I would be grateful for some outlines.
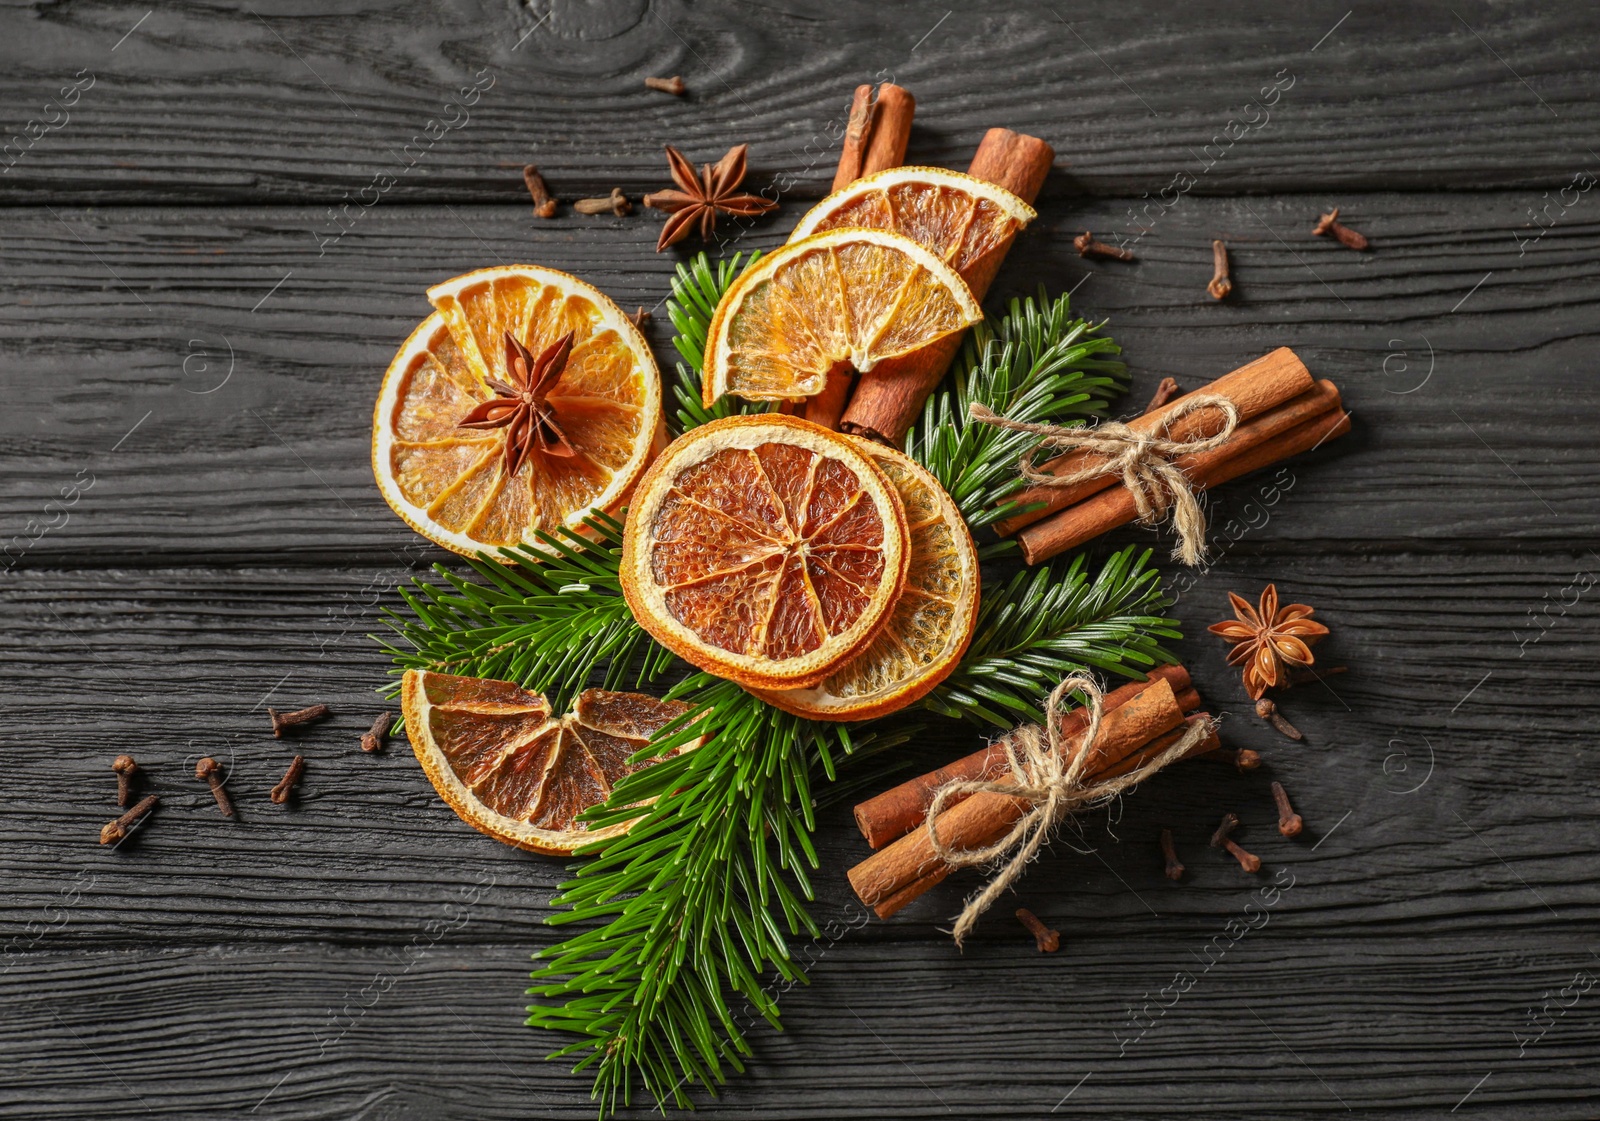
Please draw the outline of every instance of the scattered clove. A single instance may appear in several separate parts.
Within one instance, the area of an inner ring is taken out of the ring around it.
[[[1229,262],[1228,253],[1225,243],[1220,240],[1213,240],[1214,275],[1207,287],[1208,292],[1214,300],[1222,300],[1232,292],[1232,285],[1229,273]]]
[[[1049,928],[1027,908],[1018,908],[1015,913],[1018,920],[1034,935],[1039,953],[1055,952],[1059,949],[1060,939],[1059,932]]]
[[[1221,822],[1211,838],[1212,847],[1223,848],[1235,857],[1243,871],[1253,873],[1260,871],[1261,863],[1259,858],[1243,849],[1229,836],[1239,824],[1239,817],[1231,812],[1224,815]]]
[[[281,713],[269,707],[268,711],[272,724],[274,738],[281,738],[285,729],[319,721],[331,715],[331,710],[327,704],[317,704],[293,712]]]
[[[653,319],[652,313],[640,305],[636,312],[628,316],[635,326],[641,328]]]
[[[1135,258],[1130,250],[1107,245],[1094,239],[1092,233],[1085,231],[1074,239],[1073,243],[1081,257],[1096,256],[1131,262]]]
[[[644,83],[647,88],[680,97],[685,94],[687,87],[681,76],[674,75],[670,78],[648,77],[644,79]]]
[[[370,753],[375,752],[386,746],[389,732],[394,720],[394,715],[390,712],[386,711],[381,713],[375,719],[369,731],[361,735],[360,744],[362,751]]]
[[[1369,241],[1365,236],[1338,222],[1339,208],[1335,207],[1331,212],[1320,216],[1312,231],[1315,236],[1326,236],[1330,234],[1343,245],[1354,250],[1361,251],[1369,249]]]
[[[269,796],[271,801],[276,804],[282,804],[286,802],[302,777],[305,766],[305,759],[303,755],[296,754],[293,758],[281,780],[270,789]]]
[[[1256,701],[1255,710],[1257,716],[1267,721],[1282,734],[1291,739],[1297,741],[1303,740],[1303,734],[1285,719],[1278,711],[1275,702],[1265,697]]]
[[[133,756],[125,754],[121,754],[113,760],[112,769],[118,774],[118,785],[117,804],[125,808],[131,799],[132,781],[139,768]]]
[[[1166,405],[1182,392],[1176,380],[1169,376],[1161,381],[1146,408],[1145,412],[1149,413]]]
[[[592,198],[580,199],[573,203],[574,211],[587,215],[596,215],[611,213],[617,216],[623,216],[632,213],[632,205],[620,188],[613,188],[609,196],[602,198]]]
[[[529,164],[523,168],[523,177],[533,203],[535,216],[544,219],[552,218],[556,213],[557,200],[551,195],[543,178],[535,165]]]
[[[159,803],[158,795],[149,794],[119,818],[103,826],[100,835],[101,845],[120,843],[128,834],[129,830]]]
[[[1160,835],[1160,842],[1166,864],[1164,874],[1168,880],[1177,881],[1183,876],[1185,868],[1176,854],[1173,836],[1171,829],[1163,828]]]
[[[233,817],[234,811],[230,798],[224,787],[219,765],[215,759],[210,757],[204,757],[197,762],[195,777],[208,782],[222,816]]]
[[[1279,821],[1278,828],[1281,835],[1287,838],[1296,836],[1303,831],[1303,818],[1295,813],[1284,788],[1280,782],[1274,780],[1271,784],[1271,791],[1279,813]]]

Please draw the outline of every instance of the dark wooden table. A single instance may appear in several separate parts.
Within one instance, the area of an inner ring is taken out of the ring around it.
[[[0,161],[3,611],[0,1112],[9,1117],[511,1118],[592,1116],[587,1079],[541,1059],[552,1041],[521,1026],[525,977],[562,866],[488,842],[443,807],[402,742],[378,757],[355,750],[387,668],[370,634],[398,584],[445,555],[413,537],[378,497],[367,460],[376,381],[437,280],[488,264],[532,260],[580,274],[629,307],[660,305],[677,255],[653,253],[658,217],[532,219],[518,169],[537,162],[563,199],[664,186],[663,141],[705,161],[749,140],[753,183],[785,182],[787,205],[723,248],[771,248],[832,179],[838,123],[856,83],[892,77],[919,97],[911,161],[964,167],[984,129],[1001,124],[1049,139],[1058,165],[992,297],[1070,288],[1082,314],[1107,318],[1134,371],[1133,409],[1169,374],[1189,388],[1283,344],[1342,387],[1356,433],[1290,468],[1291,485],[1269,506],[1259,477],[1213,495],[1220,556],[1174,606],[1189,636],[1180,647],[1236,745],[1262,749],[1269,764],[1245,777],[1197,765],[1153,782],[1085,830],[1092,855],[1062,845],[1030,871],[1018,897],[1064,933],[1061,953],[1041,957],[1002,912],[961,956],[940,932],[973,880],[959,877],[892,922],[862,921],[843,873],[865,850],[841,806],[823,817],[817,916],[844,934],[811,947],[814,984],[786,995],[787,1032],[757,1032],[754,1067],[704,1110],[711,1117],[1331,1116],[1590,1117],[1600,1105],[1594,720],[1600,390],[1592,352],[1600,317],[1600,81],[1594,13],[1513,5],[1224,5],[1209,13],[1131,2],[985,12],[899,4],[709,5],[637,0],[143,6],[85,2],[12,4],[0,16],[6,147]],[[1272,579],[1334,628],[1318,656],[1351,672],[1283,699],[1308,741],[1291,745],[1254,718],[1207,625]],[[97,845],[120,751],[137,754],[165,799],[154,826],[116,852]],[[338,716],[297,745],[311,757],[302,801],[289,812],[264,799],[291,751],[265,733],[264,710],[321,700]],[[1203,844],[1221,809],[1237,809],[1265,867],[1258,881]],[[191,768],[207,752],[231,764],[240,817],[223,821]],[[1137,239],[1138,264],[1080,261],[1069,242],[1082,228]],[[1308,236],[1315,215],[1334,205],[1374,242],[1366,255]],[[1226,304],[1205,297],[1212,237],[1232,245],[1236,293]],[[1286,783],[1308,825],[1295,842],[1276,836],[1267,784]],[[1162,879],[1155,836],[1173,826],[1191,871],[1181,885]],[[427,134],[454,91],[485,85],[468,121]],[[926,758],[948,758],[975,738],[961,728],[930,735]],[[691,89],[682,100],[642,89],[643,77],[679,73]],[[1292,885],[1269,907],[1246,907],[1270,881]],[[456,922],[462,885],[492,885]]]

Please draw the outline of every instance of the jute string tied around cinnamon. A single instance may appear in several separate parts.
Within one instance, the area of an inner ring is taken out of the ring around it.
[[[1001,740],[1011,772],[1009,781],[965,780],[948,783],[937,791],[927,811],[926,824],[933,851],[950,866],[969,866],[1008,858],[985,887],[966,902],[952,932],[958,948],[994,900],[1012,886],[1061,823],[1076,811],[1113,799],[1178,760],[1209,735],[1212,728],[1209,718],[1195,721],[1180,739],[1160,754],[1125,775],[1098,781],[1086,773],[1103,716],[1104,694],[1095,680],[1088,675],[1071,675],[1049,694],[1046,728],[1031,724],[1016,728]],[[946,845],[938,835],[937,818],[950,798],[990,792],[1027,800],[1032,806],[1003,838],[981,849],[956,849]],[[1087,728],[1074,746],[1062,729],[1062,700],[1073,690],[1084,695],[1089,713]]]
[[[1205,555],[1206,518],[1188,479],[1172,460],[1178,457],[1213,450],[1228,441],[1240,421],[1235,403],[1218,394],[1193,395],[1171,409],[1154,432],[1143,433],[1122,422],[1106,421],[1090,429],[1010,420],[975,402],[969,406],[969,415],[979,422],[1043,437],[1041,444],[1021,457],[1019,473],[1033,485],[1050,488],[1070,487],[1108,475],[1118,475],[1133,496],[1141,523],[1154,524],[1170,510],[1179,543],[1172,556],[1188,565],[1196,565]],[[1224,418],[1222,428],[1213,436],[1185,441],[1173,440],[1168,434],[1177,420],[1204,409],[1218,409]],[[1041,448],[1062,452],[1080,450],[1101,456],[1104,460],[1067,474],[1055,475],[1034,467],[1034,457]]]

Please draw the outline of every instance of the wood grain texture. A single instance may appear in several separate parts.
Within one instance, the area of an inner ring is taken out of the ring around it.
[[[320,253],[307,210],[16,210],[0,217],[10,263],[0,333],[11,405],[0,417],[0,540],[20,565],[288,557],[324,562],[443,555],[415,539],[381,502],[369,469],[370,399],[394,349],[426,311],[425,286],[478,265],[531,259],[581,275],[628,307],[661,304],[676,257],[654,255],[655,220],[637,217],[536,222],[516,207],[379,207],[367,227]],[[1320,548],[1456,550],[1509,539],[1527,548],[1558,541],[1594,542],[1600,499],[1585,480],[1600,466],[1589,424],[1600,399],[1587,354],[1600,321],[1600,219],[1582,221],[1582,208],[1535,242],[1516,225],[1528,195],[1509,191],[1453,197],[1397,193],[1340,199],[1380,247],[1360,255],[1308,234],[1319,203],[1303,197],[1183,200],[1136,242],[1137,263],[1081,262],[1069,245],[1077,229],[1115,229],[1130,200],[1052,204],[1015,247],[991,297],[991,307],[1043,284],[1053,293],[1072,288],[1079,313],[1105,319],[1136,374],[1128,407],[1137,410],[1163,375],[1190,389],[1280,345],[1293,346],[1317,376],[1336,381],[1357,431],[1315,459],[1335,466],[1298,475],[1294,519],[1276,519],[1251,542],[1317,539]],[[1233,246],[1236,294],[1221,306],[1205,296],[1210,239],[1220,234]],[[793,207],[729,240],[725,252],[773,246],[798,215]],[[94,480],[66,515],[45,505],[76,478]],[[669,326],[661,316],[649,329],[661,363],[670,369]]]
[[[534,161],[562,199],[664,186],[663,142],[706,160],[747,139],[756,181],[812,198],[828,189],[852,91],[858,83],[888,79],[910,88],[920,105],[909,158],[962,168],[986,129],[1002,125],[1051,142],[1064,169],[1046,193],[1156,194],[1184,172],[1197,176],[1197,193],[1551,185],[1594,163],[1583,142],[1600,121],[1591,41],[1600,19],[1587,8],[1350,8],[1259,6],[1177,16],[1161,3],[1000,12],[899,3],[792,9],[615,0],[573,5],[475,0],[387,5],[367,1],[313,9],[277,2],[229,10],[184,2],[141,13],[102,1],[64,6],[10,6],[0,16],[0,92],[15,143],[0,181],[0,201],[66,203],[315,201],[333,207],[370,189],[392,199],[527,203],[519,168]],[[644,89],[644,77],[681,73],[691,90],[682,100]],[[96,82],[65,107],[50,102],[85,70]]]
[[[1264,753],[1257,772],[1188,763],[1092,818],[1030,870],[1016,898],[1064,933],[1061,953],[1044,957],[1002,908],[957,956],[943,932],[977,875],[956,874],[891,922],[865,921],[843,873],[866,853],[843,800],[819,813],[818,942],[795,945],[814,982],[784,995],[785,1034],[755,1028],[753,1067],[702,1112],[722,1118],[1592,1117],[1600,1026],[1596,783],[1586,731],[1598,721],[1595,343],[1600,307],[1600,205],[1577,177],[1596,170],[1599,15],[1578,5],[1195,10],[1145,3],[991,12],[894,3],[776,8],[663,0],[446,0],[440,3],[125,7],[90,0],[0,7],[0,386],[0,762],[7,783],[0,837],[0,1108],[6,1117],[592,1118],[587,1079],[541,1059],[553,1042],[521,1026],[526,975],[564,865],[493,844],[439,803],[402,738],[374,757],[357,749],[388,668],[371,640],[396,585],[445,555],[409,533],[378,498],[367,461],[371,395],[396,346],[425,311],[426,285],[481,265],[532,260],[579,274],[626,306],[659,307],[680,254],[653,254],[659,215],[533,220],[519,170],[534,161],[562,199],[664,186],[663,141],[702,161],[748,139],[752,186],[790,199],[776,216],[725,230],[716,252],[772,248],[830,180],[851,89],[893,79],[918,97],[908,159],[960,168],[993,125],[1040,135],[1059,152],[1035,223],[1011,252],[990,306],[1044,285],[1110,326],[1133,370],[1132,412],[1165,375],[1189,389],[1283,344],[1340,387],[1357,427],[1341,444],[1208,495],[1214,563],[1192,573],[1160,560],[1187,638],[1177,647],[1230,744]],[[1208,625],[1271,580],[1333,628],[1317,659],[1352,671],[1284,693],[1279,703],[1307,739],[1293,745],[1256,718]],[[95,842],[115,809],[112,757],[137,755],[163,805],[115,852]],[[923,769],[973,750],[980,732],[935,721],[902,758]],[[272,740],[263,709],[323,700],[336,716],[292,741]],[[1265,868],[1252,878],[1204,842],[1225,809]],[[225,821],[192,769],[206,752],[226,761],[240,814]],[[1333,205],[1374,244],[1364,255],[1308,236],[1315,215]],[[1135,264],[1080,260],[1069,243],[1083,229],[1134,249]],[[1228,242],[1236,290],[1221,304],[1205,295],[1214,237]],[[297,750],[309,758],[300,798],[276,807],[265,793]],[[1283,781],[1307,827],[1284,841],[1267,789]],[[1155,838],[1172,827],[1188,875],[1168,883]],[[1129,527],[1094,544],[1095,556],[1129,541],[1170,549],[1165,535]],[[643,90],[642,77],[678,73],[690,84],[684,100]],[[650,340],[668,362],[670,326],[658,315]]]

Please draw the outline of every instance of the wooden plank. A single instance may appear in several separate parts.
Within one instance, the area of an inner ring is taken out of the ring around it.
[[[15,210],[0,218],[8,258],[0,332],[10,406],[0,418],[0,544],[20,565],[283,559],[335,562],[443,555],[421,545],[380,501],[368,467],[370,401],[392,350],[426,311],[425,286],[476,266],[531,259],[581,275],[629,306],[660,307],[676,257],[652,253],[656,222],[643,218],[567,219],[535,226],[519,207],[381,207],[359,233],[319,252],[313,210]],[[995,305],[1042,282],[1052,291],[1075,289],[1074,308],[1108,323],[1135,372],[1134,410],[1166,374],[1191,388],[1281,344],[1297,348],[1317,375],[1335,380],[1356,417],[1356,434],[1295,467],[1292,502],[1250,537],[1250,547],[1440,550],[1511,538],[1528,547],[1590,539],[1600,500],[1585,480],[1600,467],[1587,419],[1600,404],[1584,338],[1600,324],[1600,225],[1577,212],[1536,241],[1518,227],[1530,195],[1516,191],[1458,196],[1447,214],[1431,199],[1403,194],[1340,196],[1350,220],[1373,235],[1375,251],[1357,255],[1307,232],[1320,203],[1300,197],[1185,200],[1137,240],[1138,263],[1080,261],[1067,244],[1078,229],[1128,230],[1128,199],[1054,205],[1018,245],[995,291]],[[1204,295],[1213,235],[1231,242],[1237,294],[1220,306]],[[732,239],[727,251],[772,247],[798,214],[792,209]],[[650,329],[660,360],[670,368],[669,325],[661,315]],[[46,505],[64,489],[93,481],[73,510]],[[1260,481],[1223,488],[1243,504]]]
[[[1040,135],[1056,147],[1064,170],[1046,188],[1047,198],[1077,192],[1158,197],[1162,189],[1200,193],[1559,186],[1594,161],[1579,139],[1600,125],[1595,58],[1577,46],[1594,38],[1598,16],[1581,5],[1489,11],[1274,9],[1271,21],[1232,11],[1191,18],[1148,3],[1106,13],[1040,10],[1018,15],[840,3],[751,15],[733,4],[654,9],[633,0],[567,6],[455,0],[397,12],[373,3],[324,10],[269,3],[247,10],[184,8],[138,12],[99,0],[62,13],[10,7],[0,14],[0,96],[8,107],[0,200],[9,203],[347,202],[427,200],[527,203],[518,172],[524,162],[540,163],[561,198],[603,194],[617,184],[633,195],[664,185],[663,142],[708,161],[736,142],[751,141],[755,182],[810,198],[827,190],[852,88],[889,77],[914,91],[920,109],[910,155],[916,161],[964,167],[984,130],[997,124]],[[643,89],[644,76],[682,73],[691,90],[683,100]]]
[[[31,938],[61,905],[63,886],[90,881],[52,941],[60,946],[315,939],[375,946],[406,940],[417,918],[451,904],[462,883],[491,883],[461,939],[548,943],[554,933],[538,929],[565,864],[503,847],[470,830],[437,799],[402,739],[381,756],[360,753],[355,741],[382,703],[371,692],[386,679],[382,654],[365,635],[382,627],[377,611],[404,570],[288,568],[15,572],[0,588],[0,616],[24,644],[7,655],[8,696],[0,705],[10,810],[0,821],[0,866],[11,892],[0,908],[0,938]],[[1566,915],[1593,913],[1596,808],[1572,775],[1572,730],[1596,722],[1595,614],[1573,574],[1594,569],[1586,556],[1524,554],[1457,557],[1225,556],[1173,609],[1190,636],[1179,649],[1230,744],[1262,750],[1268,765],[1246,775],[1195,762],[1124,800],[1113,823],[1091,814],[1084,835],[1103,849],[1100,861],[1059,846],[1025,881],[1023,894],[1097,928],[1137,926],[1151,908],[1195,931],[1227,911],[1245,876],[1204,842],[1224,808],[1242,813],[1242,842],[1272,867],[1313,861],[1323,887],[1294,897],[1327,930],[1537,929],[1551,920],[1546,905]],[[1286,692],[1280,703],[1308,740],[1292,745],[1256,718],[1207,623],[1227,615],[1226,589],[1252,596],[1271,578],[1284,596],[1316,605],[1334,633],[1318,650],[1321,665],[1350,664],[1352,673]],[[164,801],[150,827],[117,852],[97,845],[98,826],[115,815],[110,759],[124,750],[138,757]],[[850,903],[843,870],[867,853],[841,804],[822,817],[819,915],[836,919]],[[977,879],[966,872],[892,923],[872,926],[874,937],[935,939]],[[288,742],[270,738],[263,706],[331,702],[337,716]],[[982,732],[936,721],[906,755],[929,766],[975,749]],[[201,753],[227,761],[239,818],[223,820],[192,768]],[[1164,881],[1154,840],[1161,827],[1174,827],[1191,876],[1179,891]],[[1278,838],[1267,784],[1284,781],[1307,825],[1300,840]],[[265,798],[296,750],[310,760],[300,801],[286,809]],[[1009,938],[1003,915],[983,926],[984,938]]]
[[[1074,935],[1050,958],[1018,936],[958,956],[947,946],[869,944],[853,933],[813,949],[825,955],[814,983],[785,994],[786,1032],[752,1028],[759,1059],[716,1100],[699,1099],[703,1115],[733,1119],[784,1117],[1002,1118],[1050,1115],[1139,1118],[1203,1115],[1342,1116],[1348,1111],[1442,1115],[1469,1098],[1464,1115],[1586,1118],[1592,1111],[1592,1053],[1600,1038],[1594,987],[1597,970],[1586,939],[1571,926],[1538,940],[1468,931],[1431,937],[1423,954],[1414,938],[1373,933],[1359,941],[1317,933],[1316,917],[1243,906],[1253,893],[1241,886],[1233,903],[1240,935],[1176,934],[1153,918],[1140,936],[1107,943]],[[527,965],[522,944],[430,945],[419,915],[416,947],[398,951],[324,944],[36,954],[0,979],[9,1014],[0,1024],[0,1041],[11,1060],[0,1073],[0,1099],[13,1115],[44,1119],[132,1111],[157,1117],[246,1115],[274,1118],[593,1118],[587,1079],[543,1058],[557,1038],[521,1026]],[[1551,1013],[1530,1030],[1525,1009],[1549,1002]],[[1316,883],[1309,872],[1280,896],[1285,902]],[[620,1116],[648,1117],[648,1098]]]

